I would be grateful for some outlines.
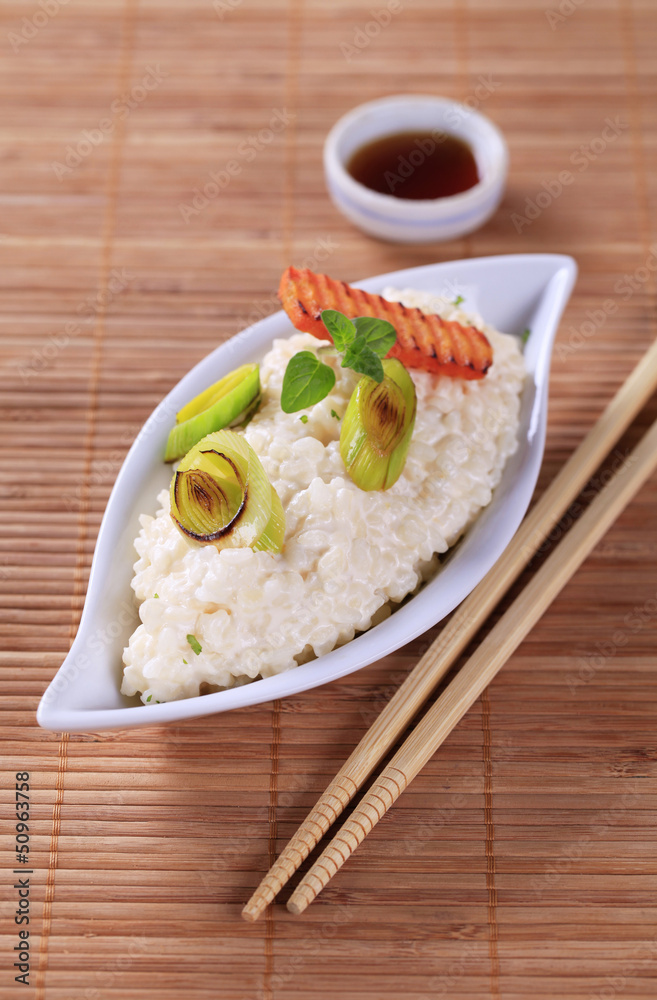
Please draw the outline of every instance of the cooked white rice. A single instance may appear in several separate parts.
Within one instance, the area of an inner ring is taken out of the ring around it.
[[[170,518],[167,491],[157,496],[160,507],[155,516],[143,515],[135,545],[138,555],[132,585],[139,603],[141,621],[124,652],[125,669],[122,692],[152,703],[185,698],[288,670],[307,659],[324,654],[369,627],[436,569],[436,554],[445,553],[489,501],[508,457],[516,449],[519,405],[526,369],[517,339],[501,333],[443,299],[419,292],[387,290],[385,296],[465,323],[473,322],[486,333],[493,347],[494,363],[484,380],[468,381],[411,370],[418,397],[416,424],[404,472],[396,484],[385,492],[363,492],[347,476],[339,452],[340,423],[330,411],[343,415],[358,375],[335,364],[337,382],[329,397],[307,411],[308,423],[281,411],[279,400],[283,375],[289,358],[298,351],[318,347],[315,338],[301,333],[276,341],[260,367],[265,402],[244,432],[280,496],[286,515],[286,541],[282,554],[197,546],[183,538]],[[189,633],[197,638],[203,652],[196,656],[186,639]]]

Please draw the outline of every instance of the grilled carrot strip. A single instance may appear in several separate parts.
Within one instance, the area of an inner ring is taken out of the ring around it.
[[[321,318],[323,309],[336,309],[348,317],[371,316],[389,321],[396,329],[397,341],[387,356],[397,358],[406,366],[465,379],[482,379],[492,363],[492,348],[484,334],[474,327],[446,320],[435,314],[426,314],[417,308],[408,308],[400,303],[389,301],[380,296],[366,292],[308,269],[289,267],[282,276],[279,291],[279,297],[292,323],[298,330],[309,333],[320,339],[331,340]]]

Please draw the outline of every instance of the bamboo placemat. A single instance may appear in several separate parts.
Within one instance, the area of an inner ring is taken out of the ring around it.
[[[419,263],[496,253],[548,251],[573,253],[582,271],[555,350],[543,488],[657,333],[655,318],[657,117],[654,102],[657,13],[651,0],[403,0],[373,5],[322,0],[69,0],[3,5],[0,273],[3,455],[0,488],[0,621],[3,710],[3,995],[66,1000],[199,998],[297,1000],[461,997],[470,1000],[653,998],[657,980],[657,808],[654,651],[657,632],[657,483],[642,492],[440,752],[302,920],[276,906],[256,925],[245,925],[239,912],[260,877],[435,632],[341,682],[285,700],[173,727],[59,737],[35,726],[35,706],[75,635],[101,513],[124,454],[149,411],[190,366],[246,324],[276,309],[273,293],[284,265],[306,263],[348,280]],[[435,92],[477,104],[504,129],[513,156],[508,193],[494,220],[468,239],[422,247],[392,246],[363,237],[332,210],[321,177],[321,142],[332,122],[355,103],[393,92]],[[30,772],[30,986],[15,983],[14,774]],[[581,498],[584,505],[655,414],[654,402]],[[202,190],[233,158],[241,169],[222,190]]]

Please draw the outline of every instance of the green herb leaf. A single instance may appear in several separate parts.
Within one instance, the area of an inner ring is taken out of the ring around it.
[[[455,306],[459,306],[464,300],[463,296],[459,294],[453,302],[454,307]]]
[[[530,336],[531,332],[529,328],[525,328],[525,329],[522,334],[520,339],[523,344],[526,344]]]
[[[373,378],[378,383],[382,383],[384,376],[383,366],[379,356],[369,347],[364,338],[358,337],[345,353],[342,363],[342,367],[348,367],[359,373]]]
[[[343,314],[336,310],[330,309],[326,309],[321,312],[321,319],[330,334],[335,346],[339,351],[343,351],[355,340],[357,333],[356,327],[352,321]]]
[[[188,665],[188,661],[186,661],[183,657],[183,663],[186,665]]]
[[[395,343],[397,338],[394,326],[387,321],[371,317],[358,317],[354,321],[359,339],[363,338],[371,350],[381,358],[385,357]]]
[[[150,702],[152,698],[152,694],[151,694],[147,697],[146,702],[148,703]]]
[[[202,647],[196,637],[192,634],[187,634],[186,638],[192,650],[196,655],[200,655],[202,651]]]
[[[159,595],[156,593],[155,592],[154,597],[155,599],[159,599]]]
[[[340,418],[339,414],[333,409],[331,409],[331,416],[339,420]]]
[[[320,362],[316,355],[309,351],[304,351],[296,354],[289,360],[283,381],[281,400],[281,409],[287,413],[292,413],[313,405],[328,395],[335,383],[335,373],[330,367]]]
[[[301,422],[305,424],[306,423],[308,422],[308,417],[306,414],[302,414],[299,418]]]

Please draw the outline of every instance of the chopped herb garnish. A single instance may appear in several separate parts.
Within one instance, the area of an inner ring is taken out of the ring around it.
[[[380,384],[383,380],[384,374],[381,359],[387,355],[396,341],[396,331],[390,322],[372,317],[359,317],[352,320],[336,310],[328,309],[322,311],[321,318],[333,342],[334,347],[342,356],[341,367],[349,367],[360,374],[367,375]],[[326,397],[335,385],[335,373],[329,365],[325,364],[311,351],[302,351],[290,358],[284,377],[281,396],[281,406],[284,412],[291,413],[312,406]],[[318,352],[324,352],[324,348],[319,347]],[[336,413],[332,411],[334,416],[339,419]]]
[[[331,409],[331,416],[338,420],[341,418],[340,417],[337,412],[333,409]]]
[[[202,651],[202,647],[197,638],[192,634],[187,634],[186,638],[192,650],[196,655],[200,655]]]
[[[308,422],[308,416],[305,414],[304,414],[299,417],[299,418],[301,422],[305,424],[306,423]]]
[[[159,596],[156,592],[154,595],[155,600],[156,599],[160,598],[159,597]]]
[[[150,702],[152,698],[152,694],[150,694],[145,701]]]
[[[522,334],[520,339],[523,344],[526,344],[530,336],[531,332],[529,328],[525,328]]]
[[[454,307],[455,306],[459,306],[464,300],[463,296],[459,294],[453,302]]]
[[[188,665],[188,661],[183,658],[183,663],[186,665]]]

